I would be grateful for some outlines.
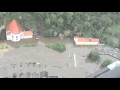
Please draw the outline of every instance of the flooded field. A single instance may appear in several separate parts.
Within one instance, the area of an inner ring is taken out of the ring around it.
[[[85,46],[78,46],[74,45],[73,40],[69,39],[65,39],[55,38],[56,37],[49,38],[41,36],[37,36],[32,39],[20,40],[22,41],[18,42],[15,43],[11,41],[5,41],[1,43],[5,43],[13,48],[17,45],[29,44],[36,43],[39,45],[35,47],[22,47],[14,49],[9,50],[3,54],[0,58],[0,75],[5,77],[6,76],[12,76],[12,74],[16,72],[16,73],[27,72],[39,72],[43,70],[45,70],[49,72],[49,75],[59,75],[60,77],[79,78],[83,78],[99,70],[100,70],[100,64],[97,64],[87,59],[87,56],[93,48],[94,49],[96,48],[92,46],[87,47]],[[66,45],[66,51],[62,53],[60,53],[44,46],[49,43],[53,43],[55,42],[64,42]],[[25,63],[29,63],[27,62],[37,62],[41,64],[43,66],[40,68],[37,66],[33,67],[32,65],[28,67]],[[74,52],[76,54],[77,66],[75,69],[74,65],[74,61],[73,56]],[[19,67],[20,63],[24,63],[23,67]],[[11,64],[15,64],[15,68],[12,68]],[[69,54],[72,57],[70,58],[69,59]],[[46,65],[45,69],[44,66],[44,65]],[[62,68],[57,68],[57,67],[61,67]],[[39,38],[38,40],[35,38]],[[105,58],[105,57],[106,56],[102,57]]]

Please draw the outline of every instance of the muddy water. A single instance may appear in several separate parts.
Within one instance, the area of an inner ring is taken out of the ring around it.
[[[11,41],[4,41],[4,42],[13,47],[17,45],[22,45],[27,43],[29,44],[38,43],[38,47],[27,48],[23,47],[16,49],[10,51],[6,53],[5,54],[1,59],[1,65],[6,64],[10,65],[10,63],[18,63],[32,61],[30,62],[36,61],[34,62],[39,62],[43,64],[45,64],[49,66],[62,66],[63,68],[58,71],[58,69],[52,70],[54,71],[49,70],[52,76],[54,72],[62,76],[64,76],[63,74],[65,74],[65,76],[71,77],[84,77],[98,70],[100,70],[99,69],[98,65],[93,62],[86,60],[86,58],[90,51],[96,47],[88,46],[90,47],[82,46],[78,46],[74,45],[73,40],[68,38],[60,40],[62,39],[55,37],[47,38],[49,37],[37,36],[35,37],[31,39],[22,40],[19,42],[15,42],[15,43]],[[62,42],[66,44],[66,51],[62,53],[59,53],[55,51],[45,47],[45,44],[51,43],[55,43],[56,42]],[[74,68],[74,61],[73,56],[74,52],[76,54],[77,64],[77,69]],[[69,65],[70,67],[70,63],[71,63],[71,69],[68,67]],[[71,57],[71,59],[69,59],[69,58],[69,53]],[[68,66],[67,66],[67,63],[70,62],[69,64]],[[35,38],[39,38],[38,40]],[[2,73],[4,71],[3,69]],[[73,72],[74,70],[74,74]],[[11,72],[11,69],[10,70]],[[34,72],[34,69],[33,70]],[[70,75],[72,76],[69,76]]]
[[[7,43],[9,45],[13,46],[13,47],[17,45],[30,44],[32,44],[40,42],[45,44],[58,42],[62,42],[66,44],[67,45],[71,45],[75,48],[79,48],[82,46],[78,46],[74,45],[74,43],[73,39],[67,38],[61,39],[58,37],[49,37],[39,36],[35,36],[31,39],[24,39],[18,42],[7,41],[7,40],[1,42]],[[88,46],[90,47],[86,46],[89,48],[94,48],[94,46]],[[82,47],[87,47],[85,46],[84,46]],[[38,39],[35,38],[40,38]]]

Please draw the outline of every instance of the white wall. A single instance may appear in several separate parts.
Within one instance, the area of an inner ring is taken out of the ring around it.
[[[34,37],[32,35],[30,36],[24,36],[24,39],[30,38]]]
[[[12,41],[16,42],[21,40],[20,35],[21,34],[11,34],[11,41]]]
[[[22,31],[20,34],[20,39],[24,39],[24,33]]]
[[[74,41],[76,45],[98,45],[100,43],[98,42],[77,42],[77,38],[74,38]]]
[[[6,35],[6,39],[8,40],[11,40],[11,35]]]
[[[76,42],[76,45],[98,45],[100,43],[96,42]]]

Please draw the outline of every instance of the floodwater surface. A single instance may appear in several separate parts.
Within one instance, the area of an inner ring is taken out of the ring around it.
[[[4,41],[4,43],[6,43],[12,47],[14,47],[18,45],[29,44],[33,44],[35,43],[39,45],[35,47],[22,47],[10,50],[0,57],[0,65],[1,67],[0,72],[1,76],[8,76],[6,75],[13,76],[11,75],[15,72],[19,74],[21,72],[39,72],[43,70],[45,70],[49,72],[49,75],[59,75],[60,77],[79,78],[83,78],[99,70],[100,70],[100,65],[90,61],[91,60],[87,60],[87,57],[91,50],[95,49],[95,47],[93,46],[78,46],[74,45],[73,39],[65,38],[67,39],[62,39],[55,37],[47,38],[49,37],[37,36],[33,37],[35,38],[22,40],[20,42]],[[65,51],[61,53],[58,52],[49,48],[45,47],[45,45],[50,43],[54,43],[57,42],[61,42],[65,43],[66,47],[66,51]],[[38,66],[32,67],[28,67],[25,65],[22,67],[19,66],[21,62],[22,63],[24,64],[29,62],[37,62],[44,66],[45,65],[48,67],[39,69]],[[75,68],[74,56],[73,56],[75,53],[76,57],[77,67]],[[15,64],[16,65],[14,69],[11,66],[11,64]],[[57,68],[57,67],[61,67],[62,68]],[[35,39],[38,38],[40,39]]]

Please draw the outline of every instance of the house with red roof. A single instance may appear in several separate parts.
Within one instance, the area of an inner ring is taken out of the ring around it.
[[[23,29],[18,22],[14,19],[13,19],[7,27],[6,30],[6,39],[9,40],[16,42],[21,40],[22,39],[32,38],[33,36],[33,35],[32,31],[28,31],[27,29],[27,31],[23,30]]]
[[[84,38],[77,36],[75,36],[74,39],[75,44],[78,45],[98,45],[99,43],[99,38]]]

